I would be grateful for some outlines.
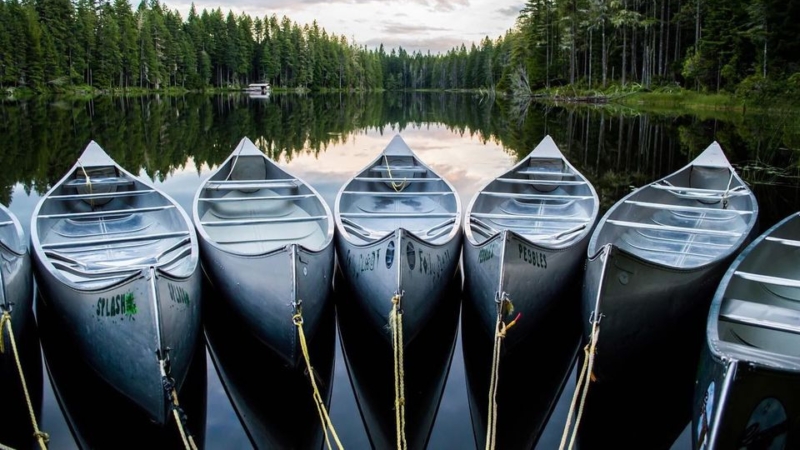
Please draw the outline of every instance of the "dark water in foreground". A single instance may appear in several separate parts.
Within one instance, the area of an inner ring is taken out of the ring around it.
[[[355,96],[277,96],[264,100],[238,96],[102,99],[91,102],[29,102],[0,104],[0,199],[16,213],[26,228],[39,197],[68,170],[90,138],[95,140],[126,169],[151,179],[190,212],[192,196],[201,181],[227,157],[241,137],[248,136],[285,167],[314,186],[332,206],[337,190],[357,171],[376,156],[397,132],[423,160],[456,186],[464,209],[477,189],[528,153],[546,133],[551,135],[574,165],[591,179],[601,198],[603,211],[632,189],[681,168],[716,138],[758,197],[762,230],[800,208],[797,153],[793,149],[800,135],[789,116],[694,115],[531,106],[524,113],[506,104],[468,95],[384,95]],[[199,349],[192,381],[183,400],[192,430],[207,448],[251,448],[248,434],[271,449],[323,444],[304,375],[287,371],[227,321],[207,291],[207,347]],[[470,311],[460,312],[457,290],[451,294],[423,344],[408,350],[409,406],[409,441],[435,449],[483,448],[483,442],[474,443],[473,423],[482,424],[491,342],[472,332]],[[384,370],[391,351],[367,333],[343,291],[338,290],[341,335],[332,319],[313,347],[313,361],[329,399],[332,420],[346,448],[392,447],[394,421],[386,397],[392,388],[391,368]],[[565,306],[563,317],[503,360],[498,425],[506,447],[527,448],[536,437],[536,425],[554,410],[536,448],[558,448],[574,382],[573,357],[578,351],[576,313]],[[597,393],[581,425],[597,446],[688,449],[689,398],[684,389],[670,389],[675,379],[690,377],[694,369],[687,361],[670,360],[643,379],[634,380],[618,390]],[[150,431],[133,412],[125,411],[107,390],[77,367],[77,357],[66,348],[49,351],[48,362],[69,368],[53,375],[65,387],[62,396],[73,416],[87,417],[79,439],[106,448],[133,446],[138,441],[180,446],[175,431]],[[76,448],[76,444],[46,374],[38,387],[43,397],[40,427],[51,434],[51,449]],[[56,332],[49,341],[61,345]],[[561,385],[565,395],[557,402]]]

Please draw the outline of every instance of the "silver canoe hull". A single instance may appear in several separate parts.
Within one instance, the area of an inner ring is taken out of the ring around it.
[[[270,348],[292,368],[301,363],[302,355],[294,316],[301,312],[304,331],[310,340],[316,334],[323,311],[327,306],[332,293],[332,276],[334,268],[333,217],[325,201],[312,186],[283,169],[270,159],[245,136],[230,155],[197,190],[193,204],[193,218],[201,244],[204,270],[227,306],[257,339]]]
[[[0,205],[0,290],[0,305],[10,310],[14,335],[21,336],[25,328],[29,327],[33,316],[32,303],[33,277],[30,256],[24,238],[23,230],[17,218],[4,206]],[[5,327],[0,332],[7,333]]]
[[[308,339],[312,340],[317,330],[323,312],[331,296],[332,276],[334,265],[334,248],[332,242],[320,252],[313,252],[295,244],[269,254],[245,257],[230,254],[201,240],[201,245],[205,269],[209,278],[234,313],[260,341],[269,347],[291,365],[295,366],[303,360],[296,326],[292,320],[298,305],[302,310],[304,329]]]
[[[37,204],[31,220],[31,240],[36,280],[44,300],[90,367],[104,380],[148,414],[157,423],[164,424],[168,418],[165,377],[172,379],[178,388],[182,385],[195,350],[201,325],[201,277],[197,238],[189,218],[175,200],[121,168],[95,142],[91,142],[70,171]]]
[[[121,284],[108,289],[93,291],[77,291],[61,284],[45,269],[37,265],[37,283],[43,293],[43,299],[58,320],[66,324],[82,324],[63,328],[80,351],[80,355],[100,377],[141,408],[159,423],[167,423],[168,407],[159,364],[160,348],[167,348],[172,378],[179,390],[188,371],[200,330],[201,281],[199,271],[187,279],[174,279],[157,272],[145,271]],[[161,335],[161,347],[155,337]]]
[[[577,292],[575,280],[580,278],[589,234],[569,247],[560,249],[547,248],[533,243],[512,231],[506,230],[477,246],[466,239],[463,247],[465,272],[465,293],[480,318],[483,331],[490,336],[494,335],[497,317],[498,299],[505,298],[511,301],[514,309],[503,316],[503,321],[507,323],[520,313],[520,319],[504,338],[504,345],[509,348],[523,339],[549,319],[549,313],[559,301],[568,299]]]
[[[449,282],[456,272],[460,257],[461,235],[457,233],[454,238],[440,245],[432,245],[401,228],[380,240],[364,246],[355,245],[338,235],[336,240],[340,266],[345,279],[356,301],[366,313],[375,328],[383,330],[382,334],[388,341],[391,337],[389,326],[389,316],[392,309],[392,298],[397,294],[402,295],[401,304],[403,311],[403,332],[404,342],[407,346],[426,324],[439,306]]]
[[[728,269],[719,285],[711,305],[706,326],[706,338],[695,384],[692,430],[694,448],[714,449],[737,448],[796,448],[800,443],[796,425],[800,419],[800,314],[800,277],[798,273],[798,247],[800,243],[800,214],[796,213],[787,217],[769,229],[744,250]]]

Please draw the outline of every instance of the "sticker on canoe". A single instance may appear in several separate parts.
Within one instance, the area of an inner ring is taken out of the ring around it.
[[[544,253],[533,250],[521,244],[518,244],[519,254],[519,258],[532,265],[546,270],[547,266],[546,256]]]
[[[697,426],[697,446],[698,450],[706,450],[708,445],[709,434],[711,419],[713,415],[713,410],[715,395],[715,382],[711,380],[704,397]]]
[[[495,256],[495,249],[496,245],[492,244],[483,248],[479,251],[479,264],[482,264],[494,258]]]
[[[785,409],[779,400],[775,398],[765,398],[756,407],[751,414],[749,421],[740,439],[737,448],[742,449],[748,449],[781,450],[785,448],[787,439],[788,427],[787,415]]]
[[[171,300],[176,303],[189,305],[190,299],[188,294],[182,287],[174,285],[170,282],[168,285]]]
[[[96,315],[99,317],[114,317],[122,315],[133,320],[134,316],[138,312],[133,293],[131,291],[123,294],[119,294],[109,297],[99,297],[96,303]]]
[[[388,269],[392,267],[394,259],[395,253],[395,245],[394,241],[390,241],[387,247],[385,256],[385,260],[386,268]]]

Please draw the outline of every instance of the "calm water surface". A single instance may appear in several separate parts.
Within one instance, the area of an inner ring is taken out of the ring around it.
[[[551,134],[573,164],[591,179],[602,199],[603,211],[629,191],[684,166],[716,138],[759,197],[761,230],[798,209],[797,155],[790,147],[800,136],[785,116],[772,117],[715,115],[704,117],[669,113],[645,114],[623,110],[577,110],[531,105],[526,109],[467,95],[374,95],[354,97],[330,96],[310,97],[280,96],[257,100],[239,96],[102,99],[91,102],[15,102],[0,104],[0,161],[5,169],[0,175],[0,197],[28,228],[32,211],[40,196],[68,170],[89,140],[94,139],[125,168],[151,180],[189,211],[196,188],[228,155],[242,136],[248,136],[285,168],[316,187],[332,208],[337,191],[350,177],[377,156],[394,135],[399,133],[418,156],[455,186],[465,209],[473,195],[488,181],[502,173],[530,151],[545,134]],[[430,414],[435,416],[427,448],[440,449],[475,448],[461,331],[453,348],[443,347],[438,374],[447,382],[433,387]],[[209,354],[206,359],[206,405],[204,439],[206,448],[251,448],[250,440],[235,411]],[[346,448],[369,448],[369,437],[360,413],[337,333],[335,337],[330,407],[332,420]],[[691,397],[683,396],[672,407],[656,406],[674,417],[652,421],[650,448],[690,448],[686,427]],[[41,428],[51,434],[51,449],[77,448],[48,379],[44,376]],[[573,373],[537,448],[557,448],[574,382]],[[608,408],[609,413],[586,418],[589,428],[604,427],[604,421],[622,422],[647,411],[646,391],[620,393],[640,397],[635,411]],[[536,391],[538,383],[532,383],[521,368],[509,376],[509,390]],[[537,352],[524,357],[537,373],[549,363]],[[447,320],[455,334],[458,321]],[[269,385],[271,375],[267,372],[261,382]],[[500,405],[500,414],[515,414]],[[572,369],[565,367],[559,378],[564,378]],[[312,414],[298,420],[317,421]],[[670,371],[681,365],[670,361]]]

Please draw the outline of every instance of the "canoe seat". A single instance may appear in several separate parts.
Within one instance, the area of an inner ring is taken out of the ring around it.
[[[538,214],[496,213],[486,213],[474,212],[470,215],[475,218],[498,220],[525,220],[536,221],[534,220],[561,222],[584,222],[588,220],[586,216],[572,216],[574,217],[555,215]]]
[[[386,198],[389,197],[417,197],[422,196],[426,197],[433,196],[440,196],[455,195],[453,191],[433,191],[411,192],[392,192],[394,191],[386,192],[362,191],[351,191],[347,190],[342,192],[343,195],[356,195],[376,197]]]
[[[357,218],[421,218],[440,218],[455,217],[456,213],[441,213],[419,212],[365,212],[361,213],[345,212],[341,212],[340,217]]]
[[[495,197],[511,198],[523,200],[561,201],[582,200],[590,200],[594,198],[592,195],[575,195],[553,194],[535,194],[515,193],[484,191],[480,191],[480,195]]]
[[[740,232],[721,230],[717,230],[707,229],[654,224],[643,223],[609,219],[608,218],[607,223],[621,227],[668,231],[669,231],[701,235],[724,236],[738,237],[742,235]]]
[[[375,166],[370,169],[371,172],[386,173],[386,174],[393,173],[426,173],[429,171],[422,167],[417,166],[401,165],[396,165],[388,166],[383,165],[379,166]]]
[[[359,181],[373,183],[386,183],[390,182],[399,183],[403,182],[406,183],[416,183],[435,182],[442,181],[442,179],[437,177],[423,178],[412,178],[394,177],[390,178],[374,177],[355,177],[354,180]]]
[[[120,216],[160,211],[175,208],[175,205],[170,204],[166,205],[151,207],[135,208],[112,210],[102,210],[86,212],[66,213],[43,215],[38,216],[39,219],[83,219],[106,218],[110,216]]]
[[[72,249],[84,247],[106,246],[127,243],[144,243],[148,241],[155,241],[179,237],[189,237],[189,231],[178,231],[180,232],[157,233],[141,235],[132,235],[120,237],[109,237],[105,236],[94,239],[76,240],[69,240],[58,242],[44,243],[40,246],[44,249]]]
[[[800,280],[766,275],[752,273],[741,271],[735,271],[734,275],[746,280],[779,286],[787,287],[800,288]]]
[[[552,176],[572,177],[576,177],[578,175],[572,172],[550,171],[543,170],[531,167],[527,167],[516,171],[515,173],[522,175]]]
[[[260,189],[289,189],[296,188],[302,183],[294,177],[289,179],[252,180],[218,180],[208,181],[205,186],[206,189],[219,190],[229,190],[252,191]]]
[[[792,309],[743,300],[726,298],[722,303],[719,316],[721,320],[791,333],[800,334],[800,311]]]
[[[67,182],[62,186],[77,188],[84,188],[89,189],[102,187],[107,188],[111,187],[130,186],[134,184],[133,180],[123,177],[90,177],[88,181],[84,178],[74,179]]]
[[[527,184],[559,186],[572,186],[585,185],[588,184],[584,181],[576,181],[554,180],[538,179],[516,178],[496,178],[496,181],[505,183],[516,184]]]
[[[76,200],[112,199],[123,197],[132,197],[153,194],[157,192],[157,191],[150,189],[144,189],[138,190],[119,191],[103,193],[90,193],[66,195],[52,195],[47,198],[53,200],[67,201]]]
[[[694,206],[659,203],[644,202],[631,200],[627,200],[623,203],[646,208],[685,212],[714,213],[724,215],[728,212],[731,216],[735,214],[742,215],[749,215],[753,213],[751,210],[741,210],[701,207]]]
[[[315,197],[314,194],[281,195],[280,195],[261,196],[230,196],[210,198],[204,198],[202,197],[198,198],[198,202],[220,203],[235,202],[260,201],[285,201],[290,200],[292,201]]]

